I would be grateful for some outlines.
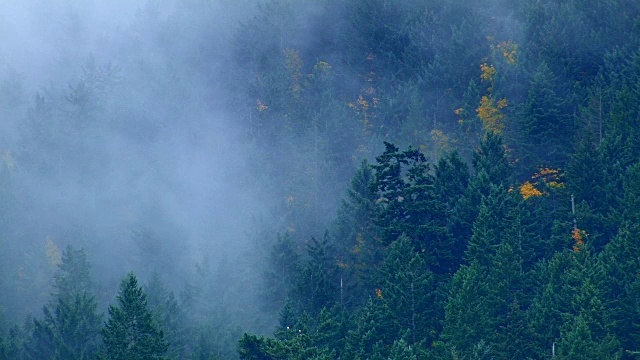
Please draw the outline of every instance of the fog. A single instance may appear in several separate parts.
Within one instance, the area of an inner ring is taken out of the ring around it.
[[[321,237],[335,218],[340,199],[361,160],[380,153],[383,140],[418,146],[434,160],[456,142],[468,158],[477,139],[461,138],[455,113],[470,79],[478,78],[478,63],[495,49],[485,35],[496,34],[495,42],[520,39],[521,24],[512,18],[510,7],[492,0],[485,9],[447,2],[430,5],[406,2],[368,6],[331,0],[316,2],[206,0],[72,1],[5,0],[0,3],[0,148],[2,156],[2,274],[7,274],[0,285],[2,310],[13,322],[37,312],[49,298],[51,279],[57,261],[56,254],[68,244],[87,251],[103,309],[113,298],[120,278],[131,269],[145,281],[156,271],[176,294],[193,285],[210,289],[209,307],[244,319],[244,324],[266,330],[272,325],[286,294],[282,294],[265,319],[261,319],[264,261],[277,232],[294,234],[301,254],[310,236]],[[464,33],[465,57],[457,56],[458,33]],[[468,19],[452,27],[447,21],[461,16]],[[492,19],[483,24],[474,14]],[[409,39],[402,29],[415,29]]]
[[[145,281],[156,270],[172,291],[179,293],[187,283],[194,283],[197,263],[227,264],[219,286],[230,287],[232,269],[241,266],[239,258],[246,258],[254,225],[264,214],[263,198],[253,187],[246,164],[250,151],[243,139],[235,114],[226,107],[228,81],[224,67],[229,64],[229,43],[238,24],[251,11],[241,2],[157,1],[38,1],[6,0],[0,3],[0,77],[2,84],[0,119],[2,131],[0,147],[3,153],[3,219],[1,300],[3,317],[20,322],[27,313],[36,314],[48,298],[57,253],[67,245],[86,249],[102,306],[112,300],[121,277],[131,269]],[[241,299],[252,299],[252,291],[247,291]]]

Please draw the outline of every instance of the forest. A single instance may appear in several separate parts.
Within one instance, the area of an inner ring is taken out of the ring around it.
[[[139,0],[123,2],[96,0],[8,0],[0,2],[0,360],[10,359],[379,360],[640,359],[640,241],[640,174],[640,3],[636,0]]]

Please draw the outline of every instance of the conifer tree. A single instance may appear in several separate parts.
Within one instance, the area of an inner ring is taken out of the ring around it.
[[[402,236],[389,247],[385,261],[381,268],[379,277],[381,286],[379,294],[384,304],[388,307],[392,320],[393,327],[387,330],[394,332],[394,338],[400,338],[406,329],[410,330],[411,336],[405,340],[414,345],[423,340],[430,344],[435,339],[434,334],[438,333],[441,316],[438,301],[435,281],[433,273],[429,271],[426,263],[420,254],[415,251],[407,237]]]
[[[56,290],[53,301],[43,307],[44,319],[34,319],[34,327],[26,349],[27,357],[35,359],[89,359],[94,357],[98,350],[99,344],[99,331],[103,316],[97,313],[97,303],[93,294],[89,272],[89,266],[84,250],[75,250],[70,244],[62,254],[58,270],[54,276],[54,286]]]
[[[185,358],[187,353],[187,342],[188,344],[185,313],[178,302],[173,292],[166,289],[158,273],[154,272],[149,282],[145,288],[145,293],[147,294],[148,306],[153,315],[155,322],[158,326],[166,335],[166,339],[169,344],[167,353],[170,358]]]
[[[353,177],[345,198],[341,201],[333,234],[335,252],[340,263],[340,272],[342,281],[341,302],[348,307],[363,304],[371,293],[374,285],[375,270],[382,260],[382,246],[378,228],[375,223],[377,191],[374,182],[374,173],[368,161],[364,160]]]
[[[570,149],[571,139],[571,118],[567,113],[565,101],[556,91],[558,87],[557,80],[549,67],[543,62],[539,66],[532,79],[524,109],[523,130],[526,141],[523,147],[523,163],[536,168],[548,166],[563,167]]]
[[[267,266],[263,273],[264,285],[264,290],[266,298],[266,305],[270,311],[277,312],[285,305],[288,297],[294,289],[300,270],[300,257],[293,237],[287,232],[283,234],[278,234],[275,242],[269,252],[267,259]]]
[[[337,266],[330,257],[328,249],[329,240],[327,232],[322,242],[312,237],[307,246],[307,252],[309,257],[309,261],[301,270],[292,293],[292,299],[297,306],[300,312],[306,312],[313,316],[317,316],[323,308],[332,306],[339,300],[339,284],[336,280]]]
[[[132,272],[125,276],[121,283],[116,305],[109,305],[109,318],[102,332],[105,349],[105,357],[111,360],[126,360],[163,359],[169,345],[165,342],[163,331],[158,329],[151,312],[148,307],[145,293],[139,285],[136,277]]]

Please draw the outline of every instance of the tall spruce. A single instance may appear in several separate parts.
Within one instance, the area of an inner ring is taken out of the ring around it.
[[[53,301],[43,307],[44,319],[34,319],[34,325],[32,333],[26,347],[26,357],[34,359],[76,359],[81,360],[94,358],[99,348],[99,333],[102,320],[102,315],[98,313],[96,300],[92,292],[92,284],[89,273],[89,266],[84,249],[76,250],[70,244],[62,253],[61,262],[58,266],[58,270],[54,276],[55,281],[54,286],[56,290]]]
[[[145,292],[138,284],[136,276],[132,273],[128,273],[121,282],[116,305],[109,305],[109,318],[102,330],[103,340],[105,348],[104,356],[111,360],[132,360],[155,359],[164,359],[168,346],[164,338],[164,332],[158,328],[148,307]]]

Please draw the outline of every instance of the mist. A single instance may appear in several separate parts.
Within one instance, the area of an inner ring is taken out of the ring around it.
[[[5,284],[29,279],[35,285],[17,294],[3,286],[2,314],[17,322],[28,313],[36,313],[47,299],[55,259],[47,258],[46,245],[57,251],[68,245],[86,249],[104,306],[112,298],[121,277],[131,269],[143,279],[158,271],[172,290],[179,292],[194,275],[197,264],[205,260],[217,263],[224,257],[234,264],[248,246],[248,237],[255,220],[264,210],[261,197],[246,179],[248,150],[233,114],[226,109],[223,67],[228,60],[234,24],[247,15],[239,2],[209,3],[205,15],[218,14],[217,21],[201,29],[188,2],[181,2],[177,11],[176,2],[120,1],[116,2],[90,1],[43,2],[39,1],[4,1],[0,7],[0,67],[2,71],[2,138],[3,164],[10,180],[11,198],[3,203],[5,235],[2,241],[6,255],[3,271],[9,279]],[[182,31],[179,45],[167,34],[162,31]],[[209,73],[203,75],[198,67],[205,57]]]
[[[560,357],[588,358],[575,349],[595,349],[593,358],[631,358],[637,351],[637,318],[638,278],[636,249],[637,197],[640,148],[638,78],[640,3],[634,0],[607,1],[503,0],[163,0],[2,0],[0,8],[0,358],[60,358],[72,339],[77,354],[114,358],[118,311],[135,302],[147,324],[158,357],[203,359],[298,358],[332,359],[397,358],[544,358],[549,344],[558,344]],[[587,333],[594,344],[574,346]]]

